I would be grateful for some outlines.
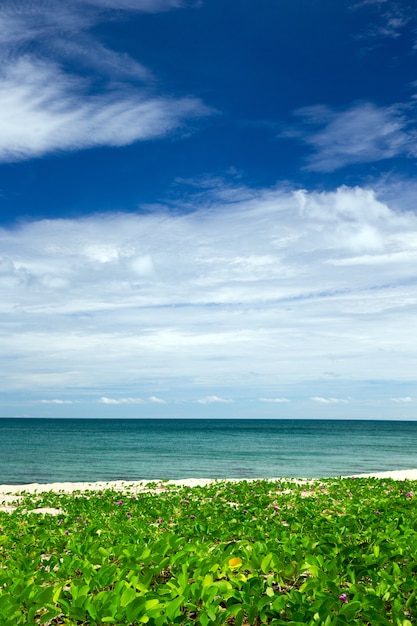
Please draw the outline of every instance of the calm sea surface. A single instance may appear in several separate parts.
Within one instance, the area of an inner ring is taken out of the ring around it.
[[[0,419],[0,483],[15,484],[38,482],[163,479],[197,478],[318,477],[417,468],[417,422],[306,420],[127,420],[71,419]]]

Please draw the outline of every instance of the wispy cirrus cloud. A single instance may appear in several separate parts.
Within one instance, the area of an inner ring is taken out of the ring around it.
[[[91,31],[91,26],[108,15],[97,9],[156,12],[180,7],[182,3],[171,1],[142,2],[82,1],[64,5],[58,1],[33,3],[25,0],[18,6],[13,1],[5,0],[0,15],[0,26],[5,35],[0,45],[3,61],[0,71],[0,108],[2,112],[0,127],[0,161],[14,161],[30,158],[57,151],[78,150],[100,146],[121,146],[148,139],[162,137],[180,127],[192,118],[208,115],[210,111],[199,99],[188,97],[166,97],[150,69],[128,55],[108,49]]]
[[[313,151],[307,158],[306,169],[318,172],[331,172],[346,166],[354,164],[375,162],[399,156],[417,157],[417,131],[413,117],[408,116],[408,107],[400,104],[387,107],[379,107],[369,102],[361,102],[342,110],[335,110],[323,105],[305,107],[295,112],[304,124],[304,128],[291,129],[284,134],[301,140],[310,146]]]
[[[366,31],[361,34],[359,38],[371,41],[376,39],[391,38],[396,39],[402,35],[406,26],[411,22],[416,22],[415,7],[413,0],[361,0],[351,5],[351,10],[367,9],[373,17],[372,24]]]
[[[204,114],[204,106],[198,101],[191,98],[173,99],[158,97],[143,98],[135,92],[121,94],[115,91],[96,95],[86,94],[82,81],[63,72],[53,63],[35,62],[29,59],[21,59],[5,70],[0,87],[0,108],[2,112],[0,120],[0,160],[13,161],[41,155],[52,151],[79,150],[96,146],[122,146],[138,141],[162,136],[181,125],[184,119]]]
[[[140,11],[154,13],[183,7],[186,5],[192,5],[197,3],[189,0],[75,0],[75,3],[81,6],[86,5],[91,5],[102,8],[121,10]]]
[[[396,403],[407,403],[412,402],[412,398],[409,396],[404,396],[406,397],[391,398],[391,402],[392,401]]]
[[[260,402],[269,403],[275,403],[277,404],[288,403],[291,401],[290,400],[284,397],[280,397],[278,398],[260,398],[259,400]]]

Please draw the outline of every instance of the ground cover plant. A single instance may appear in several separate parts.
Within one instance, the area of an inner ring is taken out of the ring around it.
[[[299,483],[289,481],[217,482],[204,487],[188,488],[156,483],[143,493],[107,491],[66,495],[51,492],[24,496],[12,513],[0,512],[0,625],[81,625],[112,624],[162,626],[178,624],[189,625],[326,625],[359,624],[408,626],[417,623],[417,512],[415,498],[417,483],[388,480],[343,478]],[[57,515],[30,512],[39,507],[51,507],[63,511]]]

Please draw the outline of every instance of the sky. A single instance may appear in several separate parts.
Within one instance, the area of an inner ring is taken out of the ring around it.
[[[0,417],[256,418],[411,419],[417,418],[417,116],[417,13],[413,0],[99,0],[3,0],[0,21]]]

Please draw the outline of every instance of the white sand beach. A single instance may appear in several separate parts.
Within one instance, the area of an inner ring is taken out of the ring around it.
[[[366,477],[382,478],[380,479],[389,478],[400,481],[403,480],[417,480],[417,469],[412,469],[408,470],[396,470],[366,474],[361,474],[357,477],[368,478]]]
[[[137,492],[147,490],[151,484],[156,486],[152,490],[160,490],[166,488],[167,485],[173,485],[193,487],[205,485],[215,481],[213,479],[192,479],[174,480],[169,481],[159,480],[128,481],[120,480],[116,481],[84,482],[67,482],[45,483],[34,483],[18,485],[0,485],[0,501],[4,495],[10,495],[22,493],[31,494],[46,492],[51,491],[58,493],[70,494],[75,492],[98,491],[109,489],[113,489],[117,491],[128,491]]]
[[[161,480],[125,481],[93,482],[61,482],[44,484],[40,483],[35,483],[19,485],[0,485],[0,510],[5,508],[10,503],[16,500],[16,495],[24,493],[29,494],[33,494],[51,491],[58,493],[70,494],[76,492],[99,491],[109,489],[134,493],[151,489],[155,492],[162,491],[171,485],[176,486],[186,486],[190,488],[204,486],[213,482],[223,481],[224,479],[187,478],[189,479],[172,480],[168,481]],[[372,477],[384,479],[385,478],[391,478],[395,480],[417,480],[417,469],[412,469],[408,470],[400,470],[374,473],[372,474],[360,474],[354,476],[365,478]],[[273,481],[292,480],[296,481],[296,479],[286,479],[282,478],[269,478],[268,480]],[[230,479],[232,482],[246,479]],[[250,479],[251,481],[262,480],[259,478],[255,479]]]

